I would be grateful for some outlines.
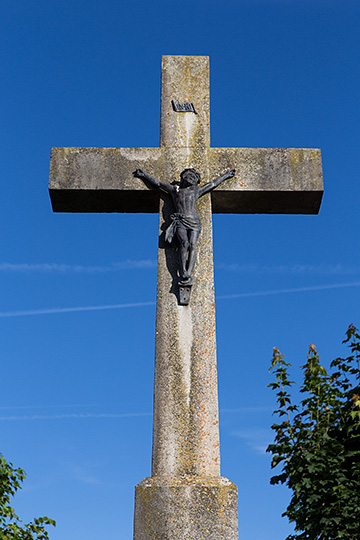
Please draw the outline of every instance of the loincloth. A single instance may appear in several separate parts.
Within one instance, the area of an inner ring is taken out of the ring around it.
[[[173,213],[170,217],[172,221],[166,230],[165,235],[165,240],[170,243],[173,241],[175,235],[178,228],[181,228],[192,231],[201,231],[201,225],[199,217],[192,217],[177,213]]]

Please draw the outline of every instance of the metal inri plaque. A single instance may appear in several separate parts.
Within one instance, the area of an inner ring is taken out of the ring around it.
[[[175,112],[192,112],[196,114],[197,114],[197,112],[193,103],[191,102],[185,102],[183,103],[179,102],[175,102],[173,99],[172,101],[172,105]]]

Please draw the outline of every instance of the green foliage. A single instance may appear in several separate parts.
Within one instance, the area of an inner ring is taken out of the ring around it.
[[[12,464],[7,462],[1,453],[0,455],[0,540],[48,540],[48,534],[45,528],[48,525],[55,525],[55,521],[46,517],[40,517],[27,524],[23,524],[16,514],[14,509],[11,505],[11,499],[15,494],[18,489],[21,489],[21,484],[24,480],[26,476],[25,472],[21,468],[15,469]]]
[[[272,428],[275,432],[274,444],[269,445],[267,451],[272,454],[272,468],[282,466],[281,473],[271,478],[271,484],[286,484],[292,491],[292,497],[284,514],[295,527],[295,534],[288,535],[287,540],[360,540],[360,350],[360,336],[357,329],[351,324],[346,333],[346,338],[343,343],[347,343],[351,353],[346,359],[338,358],[331,363],[330,373],[320,364],[319,356],[314,345],[310,345],[307,361],[302,367],[304,380],[299,392],[303,395],[299,405],[293,404],[290,393],[293,382],[288,379],[288,369],[291,365],[285,362],[284,357],[276,348],[274,349],[271,369],[275,376],[275,381],[268,386],[277,392],[278,409],[274,412],[279,416],[279,423],[273,424]]]

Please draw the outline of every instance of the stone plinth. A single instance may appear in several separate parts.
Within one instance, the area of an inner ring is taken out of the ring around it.
[[[238,540],[238,526],[237,487],[227,479],[222,477],[215,478],[203,477],[185,477],[181,479],[159,478],[146,478],[136,486],[135,497],[135,510],[134,527],[136,540]]]

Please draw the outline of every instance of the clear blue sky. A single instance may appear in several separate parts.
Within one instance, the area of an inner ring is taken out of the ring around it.
[[[211,72],[211,133],[213,146],[322,148],[325,188],[323,203],[319,216],[216,215],[214,219],[214,246],[222,458],[222,473],[239,486],[240,540],[282,540],[291,529],[281,516],[290,495],[285,488],[269,486],[270,457],[263,451],[272,439],[271,429],[274,395],[266,388],[272,347],[277,345],[294,367],[293,378],[297,379],[310,342],[316,344],[325,363],[347,351],[340,345],[349,322],[359,326],[360,257],[359,248],[359,172],[360,5],[358,0],[205,0],[174,2],[170,0],[121,2],[113,0],[1,0],[1,175],[2,179],[0,272],[1,284],[0,326],[1,338],[0,452],[27,471],[28,477],[15,506],[24,519],[46,514],[58,520],[52,540],[132,539],[134,485],[150,474],[158,216],[154,215],[52,214],[47,189],[50,147],[55,146],[159,146],[160,70],[162,54],[209,55]],[[124,304],[124,308],[85,310],[90,306],[104,307]]]

